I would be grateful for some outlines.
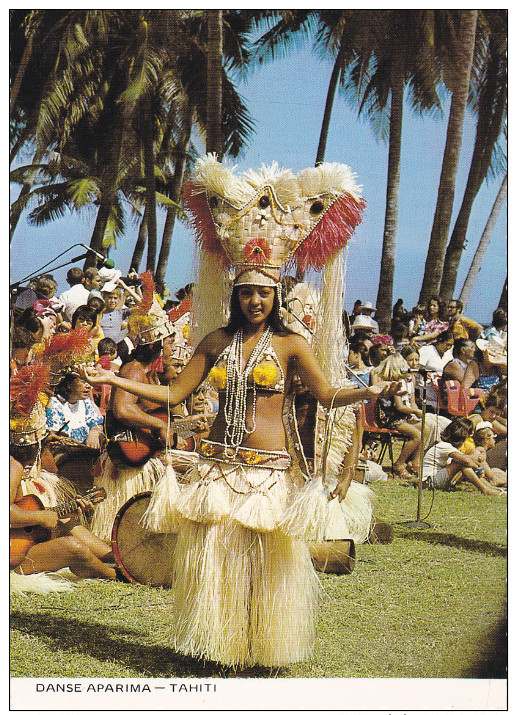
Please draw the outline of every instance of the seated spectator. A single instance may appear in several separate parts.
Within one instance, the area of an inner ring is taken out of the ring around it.
[[[54,433],[64,434],[79,442],[96,449],[100,449],[100,437],[102,430],[103,418],[90,396],[90,385],[75,374],[69,372],[55,388],[55,396],[49,401],[46,412],[47,422],[47,428]]]
[[[113,339],[109,338],[102,338],[97,345],[98,360],[96,364],[107,370],[111,370],[115,372],[118,372],[121,363],[117,359],[117,346]]]
[[[426,331],[426,322],[424,318],[425,312],[425,306],[419,304],[413,308],[408,326],[410,341],[423,335]]]
[[[409,344],[409,329],[407,324],[399,320],[392,320],[390,331],[389,333],[393,340],[394,349],[399,352],[400,350]]]
[[[483,458],[481,454],[475,453],[471,456],[460,451],[461,446],[472,433],[472,425],[467,418],[457,417],[443,431],[441,440],[427,450],[424,455],[423,464],[423,481],[427,483],[434,488],[447,490],[464,479],[472,483],[485,495],[497,495],[501,493],[501,489],[490,484],[484,477]]]
[[[25,309],[19,318],[17,319],[16,324],[26,328],[30,334],[33,341],[33,355],[41,354],[44,348],[45,341],[49,340],[55,334],[57,320],[55,312],[49,307],[39,305],[37,310],[33,307]]]
[[[475,424],[473,436],[467,438],[460,449],[462,452],[471,456],[480,456],[483,461],[480,467],[479,474],[485,478],[489,483],[495,486],[506,486],[507,482],[507,477],[505,471],[496,467],[491,468],[487,461],[488,451],[495,447],[495,436],[490,422],[486,421],[482,421]]]
[[[418,473],[420,456],[421,433],[421,411],[417,406],[415,400],[415,381],[408,364],[399,353],[389,356],[377,367],[371,370],[371,384],[374,385],[381,380],[399,381],[400,387],[398,394],[388,398],[378,398],[375,403],[375,412],[376,420],[379,426],[398,431],[407,438],[403,445],[399,456],[393,466],[394,473],[403,479],[412,480],[414,475]]]
[[[74,267],[67,272],[67,281],[70,286],[70,288],[62,293],[59,297],[59,301],[63,304],[66,317],[70,322],[73,314],[78,307],[87,303],[89,292],[84,285],[84,274],[81,269]]]
[[[366,301],[365,303],[360,305],[359,310],[361,315],[363,315],[367,317],[372,327],[375,335],[379,333],[379,327],[377,322],[373,318],[373,313],[376,312],[376,307],[375,309],[370,301]]]
[[[507,315],[505,310],[499,308],[494,311],[491,325],[483,330],[480,337],[485,340],[489,340],[495,337],[501,339],[505,344],[507,339]]]
[[[476,340],[479,336],[483,328],[480,324],[462,315],[464,306],[460,300],[450,300],[447,305],[445,312],[445,316],[449,323],[449,329],[452,330],[454,339],[462,337]]]
[[[371,340],[374,334],[374,327],[371,320],[367,316],[360,314],[355,319],[351,326],[351,332],[353,336],[360,332],[368,339]]]
[[[360,341],[352,338],[349,344],[348,365],[352,370],[352,372],[347,371],[351,379],[361,386],[370,384],[370,374],[371,366],[369,366],[364,362],[363,355],[364,354],[368,355],[368,351]]]
[[[464,377],[468,363],[473,359],[476,347],[471,340],[463,338],[459,338],[454,341],[452,352],[453,359],[448,362],[443,369],[442,378],[442,382],[446,380],[455,380],[461,383]]]
[[[388,357],[390,353],[390,346],[384,343],[376,343],[371,346],[368,352],[369,359],[369,363],[371,367],[378,367],[382,361]]]
[[[392,314],[392,320],[397,321],[395,320],[404,321],[406,318],[406,311],[403,306],[403,299],[399,298],[396,302],[393,307]]]
[[[10,373],[11,377],[17,374],[21,368],[28,364],[31,360],[32,354],[32,347],[34,343],[33,339],[27,328],[15,324],[12,331],[11,340]]]
[[[57,286],[56,280],[50,274],[44,274],[36,279],[34,283],[34,289],[39,299],[47,300],[56,314],[58,324],[65,320],[64,306],[59,299],[55,297]]]
[[[500,381],[502,376],[506,374],[507,368],[507,358],[506,353],[503,347],[494,341],[486,341],[479,339],[476,343],[476,348],[473,359],[468,364],[462,382],[462,387],[467,390],[471,388],[481,388],[487,395]]]
[[[448,328],[448,322],[442,319],[442,304],[440,300],[437,296],[432,296],[427,302],[425,314],[424,316],[425,320],[423,333],[414,337],[413,341],[420,345],[435,341],[438,335]]]
[[[428,372],[427,391],[427,407],[437,411],[439,406],[439,379],[442,375],[444,367],[452,358],[452,348],[454,340],[451,332],[447,330],[439,334],[434,343],[422,346],[419,350],[419,355],[420,367]]]
[[[481,412],[469,415],[469,418],[475,428],[480,422],[489,422],[496,439],[495,445],[487,451],[487,460],[490,466],[499,468],[503,470],[507,470],[507,423],[504,415],[506,404],[505,398],[495,390],[490,393],[480,401],[481,408]]]

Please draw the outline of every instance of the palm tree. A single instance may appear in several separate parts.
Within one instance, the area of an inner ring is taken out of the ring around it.
[[[483,258],[487,248],[499,214],[507,194],[507,176],[506,174],[494,203],[487,223],[481,237],[466,278],[459,298],[465,306],[467,305],[476,279],[482,264]]]
[[[449,227],[452,214],[456,177],[460,153],[465,110],[467,103],[471,70],[474,53],[478,15],[478,10],[459,10],[458,42],[455,48],[456,59],[448,127],[434,219],[424,271],[424,277],[418,302],[425,304],[430,297],[438,292],[441,282]]]
[[[484,11],[490,33],[486,55],[482,66],[473,79],[477,89],[475,107],[477,111],[477,127],[475,143],[465,193],[445,255],[440,294],[447,301],[453,296],[459,266],[466,239],[468,224],[474,201],[490,170],[495,173],[500,166],[504,171],[505,161],[499,161],[500,150],[497,143],[503,129],[507,110],[507,29],[506,25],[507,11]]]

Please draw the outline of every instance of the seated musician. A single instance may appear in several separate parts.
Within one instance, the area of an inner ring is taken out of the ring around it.
[[[26,367],[10,380],[10,526],[24,531],[11,533],[10,564],[17,574],[29,574],[55,571],[67,566],[79,577],[100,577],[110,579],[116,578],[114,569],[105,562],[111,558],[111,547],[96,537],[77,521],[82,510],[91,506],[88,500],[78,498],[74,487],[48,469],[56,468],[45,444],[47,433],[45,410],[46,394],[48,390],[48,369],[45,365],[35,364]],[[55,508],[68,500],[78,515],[66,522],[59,519]],[[26,531],[30,526],[38,526],[49,531],[40,535],[32,530]]]

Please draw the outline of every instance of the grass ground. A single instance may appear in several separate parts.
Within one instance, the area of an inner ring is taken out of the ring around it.
[[[420,532],[401,523],[416,518],[417,490],[391,481],[373,485],[378,496],[377,517],[395,524],[396,536],[391,545],[358,545],[356,569],[349,576],[321,575],[322,601],[317,626],[317,639],[313,657],[272,675],[295,678],[336,677],[456,678],[461,677],[503,677],[506,654],[505,632],[506,594],[506,497],[487,497],[473,491],[436,492],[431,508],[432,492],[423,491],[421,515],[431,526]],[[228,676],[263,677],[271,674],[257,667],[235,673],[211,663],[202,663],[181,657],[159,643],[156,635],[170,617],[169,591],[126,584],[89,581],[71,593],[11,598],[11,674],[15,677],[213,677]]]

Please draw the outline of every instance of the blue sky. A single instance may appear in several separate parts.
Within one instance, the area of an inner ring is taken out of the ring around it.
[[[289,58],[264,64],[252,74],[240,90],[255,122],[255,133],[249,145],[236,162],[241,170],[275,161],[296,171],[314,164],[331,65],[316,58],[308,48],[295,51]],[[446,135],[447,109],[442,118],[422,118],[412,115],[407,106],[404,121],[396,269],[393,300],[402,297],[408,310],[416,304],[420,290],[434,213]],[[384,219],[388,145],[377,141],[370,125],[351,110],[343,97],[338,96],[334,104],[325,159],[349,164],[356,173],[367,203],[366,211],[349,249],[345,306],[350,309],[356,298],[375,302],[378,288]],[[69,215],[44,227],[32,227],[22,218],[16,230],[11,247],[11,283],[37,270],[74,243],[89,244],[95,218],[95,213]],[[507,219],[506,202],[501,212],[465,313],[481,322],[489,323],[500,296],[506,273],[506,254]],[[459,294],[503,177],[484,184],[475,202],[467,236],[468,244],[461,261],[456,290]],[[166,278],[172,292],[192,280],[193,233],[177,222]],[[475,134],[475,119],[469,113],[465,121],[460,167],[455,194],[453,222],[460,205],[467,177]],[[139,227],[128,222],[127,232],[110,255],[124,273],[128,269]],[[67,287],[65,277],[69,266],[53,272],[59,284],[59,292]],[[82,253],[82,249],[75,249],[60,259],[59,264]],[[200,140],[196,145],[201,154],[205,150]],[[165,217],[159,216],[159,233]]]

